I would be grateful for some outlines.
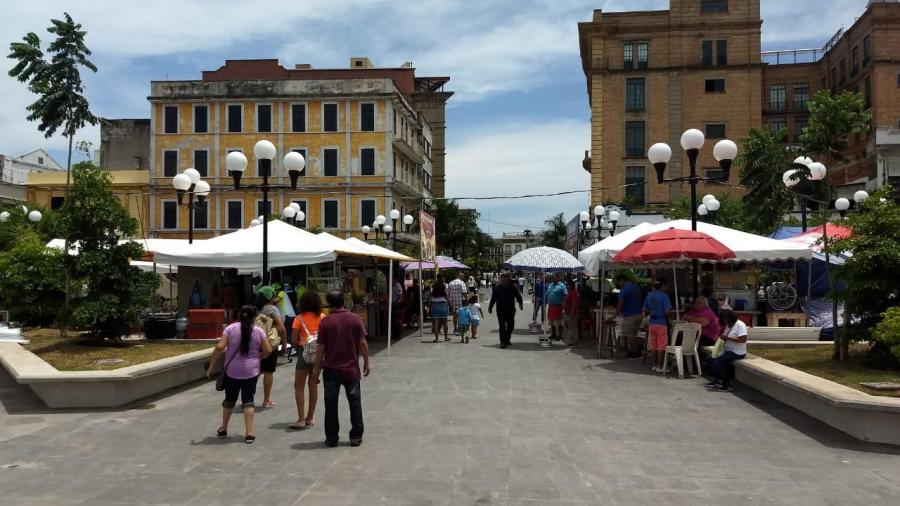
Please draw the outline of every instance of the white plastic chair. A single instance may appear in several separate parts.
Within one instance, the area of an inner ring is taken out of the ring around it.
[[[669,355],[675,356],[680,380],[684,378],[684,372],[683,357],[693,357],[693,361],[688,361],[688,369],[690,374],[694,375],[694,364],[696,364],[698,374],[700,371],[700,362],[698,350],[699,338],[701,331],[701,325],[692,323],[681,323],[674,325],[666,351],[666,358],[663,372],[665,375],[668,371]],[[683,336],[682,343],[679,347],[674,345],[677,341],[677,337],[680,332]]]

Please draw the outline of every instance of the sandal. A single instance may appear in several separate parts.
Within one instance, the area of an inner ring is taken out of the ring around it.
[[[310,419],[306,419],[305,423],[307,427],[311,427],[315,426],[314,420]]]
[[[288,428],[291,429],[297,430],[302,429],[308,426],[309,425],[305,422],[297,422],[289,424]]]
[[[276,405],[277,404],[273,401],[268,401],[263,403],[263,407],[275,407]]]
[[[448,337],[445,337],[444,340],[445,342],[449,342],[452,340]]]
[[[220,427],[221,428],[217,429],[217,436],[219,439],[223,439],[227,437],[227,430],[224,429]]]
[[[253,435],[246,435],[244,440],[245,444],[251,444],[255,442],[256,437]]]

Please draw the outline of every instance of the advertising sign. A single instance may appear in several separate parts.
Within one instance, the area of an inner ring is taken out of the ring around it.
[[[420,226],[420,236],[422,247],[422,260],[432,262],[436,260],[436,223],[435,218],[425,212],[420,210],[419,222]]]

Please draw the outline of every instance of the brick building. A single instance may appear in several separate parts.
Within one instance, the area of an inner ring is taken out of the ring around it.
[[[670,10],[610,13],[595,9],[592,21],[579,24],[581,56],[592,114],[591,152],[586,153],[584,168],[591,173],[591,188],[609,188],[592,192],[592,206],[610,201],[649,204],[667,203],[687,193],[687,185],[658,185],[645,152],[655,142],[665,142],[674,148],[667,178],[688,175],[687,156],[680,147],[680,135],[690,127],[704,131],[708,140],[697,162],[699,175],[712,177],[721,173],[712,154],[712,145],[723,137],[736,141],[745,136],[750,128],[767,125],[772,130],[788,129],[787,143],[796,142],[809,117],[805,105],[820,88],[859,90],[873,114],[873,133],[853,140],[847,154],[854,161],[840,166],[826,161],[830,176],[842,195],[887,183],[894,173],[900,183],[900,133],[895,131],[900,120],[900,65],[890,60],[900,45],[900,3],[871,1],[865,12],[847,31],[841,30],[820,49],[761,52],[760,0],[670,0]],[[716,192],[740,193],[736,187],[714,188]],[[738,185],[738,170],[733,170],[728,184]],[[617,186],[644,182],[652,183],[621,188]]]

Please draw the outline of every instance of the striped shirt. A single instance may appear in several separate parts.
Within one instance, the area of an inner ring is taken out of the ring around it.
[[[463,298],[467,291],[466,285],[461,279],[457,279],[447,284],[447,292],[450,300],[454,307],[458,307],[462,305],[463,301]]]

